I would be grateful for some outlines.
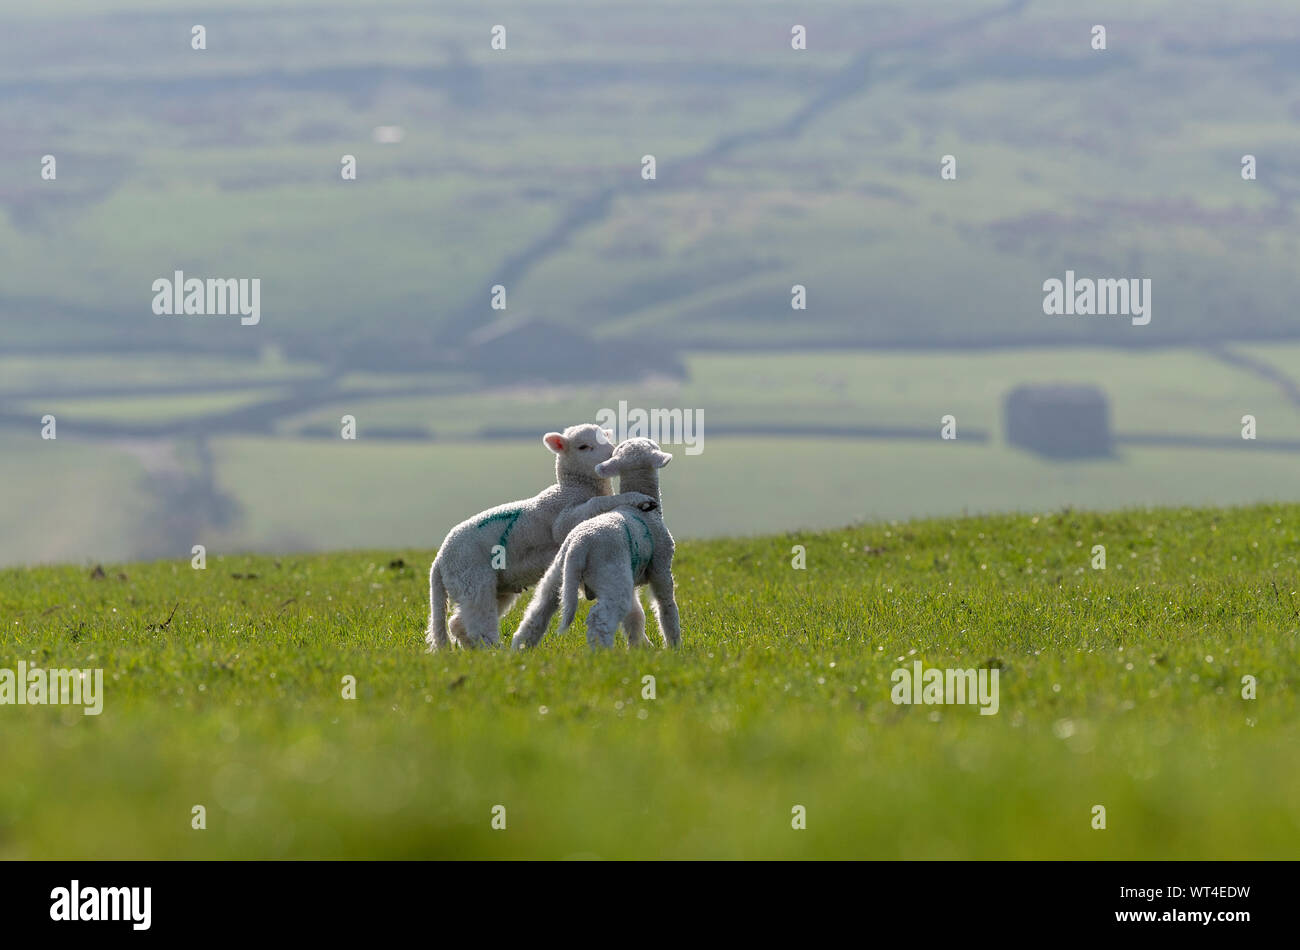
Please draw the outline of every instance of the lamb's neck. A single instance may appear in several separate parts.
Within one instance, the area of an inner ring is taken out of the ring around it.
[[[561,470],[557,464],[557,482],[562,490],[571,491],[581,491],[596,496],[607,496],[613,493],[610,479],[598,476],[593,473],[587,473]]]
[[[656,469],[650,468],[643,469],[631,469],[621,474],[619,480],[619,487],[620,493],[637,492],[653,497],[657,502],[661,503],[658,474]]]

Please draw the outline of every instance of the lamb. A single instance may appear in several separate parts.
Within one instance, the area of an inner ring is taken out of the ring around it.
[[[671,567],[675,544],[662,518],[658,471],[673,458],[650,439],[636,438],[619,443],[610,459],[596,466],[598,476],[618,474],[622,494],[639,492],[653,497],[654,504],[626,504],[573,526],[572,519],[582,512],[574,511],[556,520],[556,530],[567,534],[538,587],[511,644],[515,650],[534,646],[543,637],[557,606],[562,604],[561,633],[573,622],[580,583],[596,604],[588,614],[588,645],[612,647],[615,630],[622,622],[631,646],[649,646],[644,630],[645,616],[635,588],[649,582],[655,611],[666,646],[680,645],[680,626]]]
[[[425,639],[430,651],[449,646],[448,632],[461,647],[500,645],[499,618],[505,614],[523,589],[536,583],[556,554],[564,534],[555,535],[556,518],[579,508],[581,519],[628,504],[649,502],[649,497],[636,493],[612,494],[609,476],[595,473],[598,465],[612,458],[613,433],[589,423],[546,434],[542,441],[556,456],[556,483],[531,498],[490,508],[453,527],[439,548],[429,573],[430,617]],[[448,599],[457,606],[448,622],[446,611]]]

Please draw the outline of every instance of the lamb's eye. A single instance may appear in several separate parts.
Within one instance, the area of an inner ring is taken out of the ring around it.
[[[590,449],[590,445],[585,444],[577,446],[580,451],[585,451]]]

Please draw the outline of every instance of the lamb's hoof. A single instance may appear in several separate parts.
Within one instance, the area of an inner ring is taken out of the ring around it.
[[[648,512],[658,509],[658,503],[651,501],[639,503],[636,507],[643,512]]]

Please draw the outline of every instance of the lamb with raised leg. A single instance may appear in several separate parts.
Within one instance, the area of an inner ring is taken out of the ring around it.
[[[571,526],[570,521],[584,513],[581,505],[556,521],[556,532],[565,531],[565,539],[538,586],[511,645],[517,649],[535,646],[545,633],[557,606],[563,606],[560,631],[567,629],[576,614],[579,587],[585,588],[588,598],[596,601],[587,618],[589,645],[611,647],[619,624],[624,627],[630,646],[650,645],[644,633],[645,616],[637,595],[637,586],[649,584],[655,613],[666,646],[680,645],[680,625],[671,567],[675,545],[662,517],[658,471],[673,458],[650,439],[634,438],[617,445],[611,458],[595,467],[597,475],[618,475],[621,495],[640,493],[653,497],[655,505],[628,503]]]
[[[613,433],[591,423],[545,434],[543,442],[555,455],[556,483],[533,497],[485,510],[450,529],[430,568],[430,618],[425,637],[430,650],[448,647],[452,640],[464,647],[500,645],[500,620],[524,589],[538,582],[556,554],[564,535],[555,536],[556,519],[580,505],[587,515],[650,500],[639,494],[612,495],[609,476],[596,473],[596,467],[613,456]],[[449,621],[446,615],[448,600],[456,607]]]

